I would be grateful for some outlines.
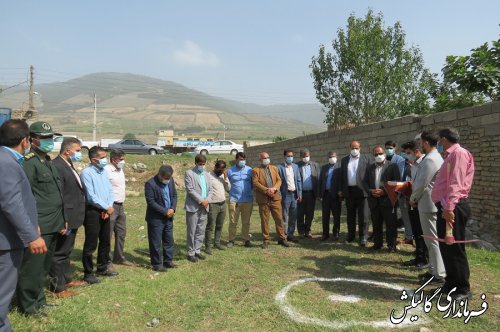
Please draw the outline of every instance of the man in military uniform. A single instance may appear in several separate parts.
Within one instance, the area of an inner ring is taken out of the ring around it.
[[[39,231],[47,246],[47,253],[42,255],[34,255],[29,250],[25,250],[18,282],[17,293],[18,304],[21,311],[27,314],[38,314],[40,309],[47,306],[44,291],[45,282],[51,266],[53,254],[55,249],[58,233],[64,229],[62,190],[58,173],[48,154],[53,148],[53,132],[49,123],[39,121],[34,123],[30,127],[30,134],[31,148],[30,153],[25,156],[24,169],[35,197],[38,214]]]

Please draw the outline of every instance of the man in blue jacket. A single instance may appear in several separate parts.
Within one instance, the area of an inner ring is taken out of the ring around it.
[[[282,182],[280,189],[282,200],[282,209],[284,226],[284,230],[287,235],[287,241],[298,242],[298,240],[294,236],[297,220],[297,203],[302,200],[302,180],[298,165],[293,163],[294,155],[292,150],[288,149],[284,151],[285,162],[278,165],[279,172]]]
[[[172,167],[168,165],[162,165],[159,170],[157,175],[152,178],[145,183],[145,198],[147,203],[147,207],[145,219],[147,223],[148,231],[148,237],[150,257],[153,270],[160,272],[165,272],[167,268],[175,268],[176,266],[173,262],[173,250],[174,246],[173,233],[173,218],[175,214],[177,202],[177,195],[175,183],[172,177],[174,171]],[[162,255],[161,250],[163,247],[163,260],[161,259]]]
[[[38,230],[36,202],[26,175],[21,165],[25,161],[23,156],[29,145],[29,132],[28,125],[22,120],[7,120],[0,128],[0,167],[4,176],[0,177],[0,314],[0,331],[11,331],[12,329],[7,318],[10,302],[15,291],[19,272],[23,257],[24,250],[28,250],[33,254],[44,254],[48,251],[45,243]]]

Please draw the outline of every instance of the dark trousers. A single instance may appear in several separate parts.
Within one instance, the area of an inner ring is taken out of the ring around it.
[[[340,231],[341,202],[336,194],[325,191],[323,195],[322,204],[322,221],[323,237],[328,237],[330,229],[330,215],[333,216],[334,223],[332,232],[334,236],[338,236]]]
[[[0,331],[11,331],[12,329],[7,316],[12,297],[14,295],[18,279],[19,270],[20,270],[23,257],[23,249],[16,249],[12,250],[0,250],[0,278],[1,282],[0,289]]]
[[[428,261],[428,252],[423,236],[422,238],[423,233],[420,221],[419,212],[417,208],[411,208],[408,210],[410,219],[412,231],[414,238],[416,250],[415,251],[415,259],[416,263],[421,263],[426,264]]]
[[[302,201],[298,203],[297,216],[297,226],[299,234],[305,235],[311,232],[311,227],[314,216],[316,200],[316,197],[313,191],[303,191],[302,196]]]
[[[66,290],[66,284],[72,281],[72,277],[70,265],[70,256],[73,249],[78,229],[71,229],[70,235],[62,235],[58,234],[55,249],[49,274],[49,290],[57,293]]]
[[[119,263],[125,261],[124,250],[124,245],[126,234],[126,213],[125,215],[123,204],[117,204],[113,204],[114,211],[109,220],[110,224],[110,240],[111,240],[113,233],[115,238],[113,256],[109,258],[115,263]]]
[[[148,237],[150,257],[151,263],[153,267],[158,267],[164,264],[172,262],[173,258],[174,241],[173,236],[173,218],[164,218],[162,219],[156,219],[148,221],[147,224]],[[163,247],[163,261],[161,251]]]
[[[381,248],[383,245],[383,228],[385,222],[386,232],[386,240],[388,248],[396,248],[397,226],[397,216],[394,208],[389,206],[382,206],[378,205],[375,207],[370,209],[371,211],[371,217],[373,230],[373,234],[374,248]]]
[[[449,245],[439,241],[440,250],[445,268],[446,272],[445,284],[442,288],[448,291],[457,286],[456,293],[465,293],[471,290],[469,280],[470,274],[468,261],[465,248],[465,243]],[[466,225],[471,215],[471,210],[467,199],[461,199],[454,209],[455,221],[453,225],[453,234],[456,240],[465,240],[465,231]],[[442,216],[442,207],[438,202],[437,223],[438,238],[445,238],[446,232],[446,223]]]
[[[346,198],[347,216],[348,236],[347,239],[349,242],[354,240],[356,231],[356,215],[358,220],[358,228],[359,238],[360,242],[365,242],[366,240],[367,227],[368,225],[365,221],[364,211],[366,202],[366,198],[363,192],[359,187],[355,186],[348,186],[349,196]]]
[[[56,245],[58,233],[42,234],[42,235],[48,250],[46,254],[32,254],[28,248],[24,248],[24,253],[23,260],[17,286],[17,303],[21,311],[25,313],[36,313],[40,309],[42,305],[46,304],[45,292],[44,290],[52,262],[52,260]]]
[[[93,254],[96,249],[98,250],[97,259],[97,271],[106,271],[109,263],[110,245],[110,225],[109,218],[105,220],[100,218],[100,213],[102,210],[92,206],[87,206],[84,224],[85,230],[85,241],[83,247],[82,261],[85,275],[92,274],[93,272]]]
[[[207,219],[207,223],[205,233],[205,247],[210,247],[213,237],[214,229],[215,227],[215,235],[214,244],[220,244],[221,236],[224,223],[226,215],[227,205],[225,201],[220,203],[209,203],[209,210]]]

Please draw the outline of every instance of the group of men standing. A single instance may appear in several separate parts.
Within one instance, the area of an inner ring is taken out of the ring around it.
[[[349,154],[339,161],[335,151],[328,152],[326,163],[321,167],[311,159],[310,150],[300,150],[300,161],[294,164],[294,151],[284,150],[284,162],[276,166],[272,165],[267,151],[259,154],[259,166],[252,168],[246,164],[246,154],[236,153],[234,165],[228,169],[224,161],[218,159],[212,172],[206,172],[206,156],[196,154],[194,167],[185,173],[186,198],[185,202],[187,259],[194,263],[205,258],[201,251],[212,255],[212,248],[222,250],[235,246],[238,224],[241,216],[241,235],[245,247],[252,247],[250,225],[254,196],[259,209],[263,242],[261,248],[266,249],[270,243],[269,218],[273,216],[278,244],[288,248],[290,242],[299,242],[296,232],[303,238],[312,238],[311,229],[317,199],[322,203],[322,240],[339,240],[341,207],[344,199],[347,211],[347,243],[356,240],[356,225],[359,246],[365,247],[368,240],[368,223],[365,217],[369,214],[373,227],[373,245],[369,251],[378,252],[383,248],[383,229],[385,223],[387,248],[391,252],[397,251],[397,205],[408,213],[407,227],[415,239],[415,257],[403,265],[429,270],[418,277],[423,281],[433,278],[434,283],[442,284],[443,293],[456,287],[455,298],[470,298],[469,271],[464,243],[438,241],[445,239],[465,240],[465,225],[470,216],[468,197],[474,174],[474,162],[471,154],[459,145],[459,133],[453,129],[444,129],[436,133],[424,131],[416,140],[403,144],[404,158],[395,153],[396,144],[390,141],[373,149],[371,154],[362,154],[360,141],[351,141]],[[67,289],[87,283],[98,283],[96,276],[114,276],[118,274],[111,263],[128,265],[123,248],[126,232],[123,204],[125,199],[124,153],[120,150],[112,150],[108,164],[105,150],[96,146],[89,150],[90,164],[78,175],[73,163],[82,160],[80,140],[72,137],[64,140],[58,157],[52,161],[48,154],[53,148],[53,130],[47,122],[35,122],[29,127],[23,120],[9,120],[0,127],[0,168],[8,173],[0,177],[0,325],[0,331],[10,331],[7,312],[15,291],[17,305],[25,314],[43,314],[41,309],[47,306],[44,290],[44,280],[50,275],[49,289],[59,297],[77,295]],[[175,267],[173,255],[173,221],[177,206],[177,193],[171,165],[162,165],[155,176],[145,183],[146,216],[151,264],[154,270],[162,272]],[[81,225],[85,225],[85,239],[82,258],[84,273],[83,281],[73,280],[70,268],[70,257],[78,230]],[[411,180],[412,192],[409,198],[401,197],[396,204],[388,198],[387,183]],[[226,213],[229,214],[229,237],[226,246],[221,240]],[[110,257],[111,237],[115,233],[114,255]],[[94,273],[93,252],[98,249],[97,265]],[[333,227],[330,232],[330,217],[333,216]]]
[[[123,246],[125,238],[125,216],[122,205],[125,197],[125,180],[122,168],[124,163],[124,152],[116,150],[111,152],[111,163],[107,165],[106,152],[97,146],[89,150],[90,165],[79,175],[72,163],[82,161],[81,142],[76,138],[65,138],[58,155],[53,161],[49,155],[54,148],[52,127],[46,122],[36,122],[29,126],[22,120],[7,120],[0,128],[0,167],[4,173],[0,179],[0,279],[3,283],[0,287],[0,331],[10,331],[10,326],[6,316],[11,300],[15,293],[15,303],[21,312],[28,315],[45,315],[43,308],[50,306],[45,299],[45,281],[49,276],[49,289],[57,298],[78,295],[67,288],[100,282],[95,275],[108,276],[117,275],[112,263],[129,265],[123,254]],[[83,280],[74,280],[70,268],[70,257],[78,230],[85,225],[85,241],[82,259],[85,274]],[[93,253],[99,244],[96,273],[93,272]],[[110,244],[113,231],[115,235],[115,246],[114,257],[110,257]]]

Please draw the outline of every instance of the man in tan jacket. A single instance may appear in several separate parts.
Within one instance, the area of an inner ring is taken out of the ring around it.
[[[278,170],[276,166],[270,165],[269,153],[263,152],[259,154],[259,158],[261,165],[253,169],[252,179],[256,194],[256,200],[259,206],[259,211],[261,219],[261,225],[263,236],[263,243],[262,248],[267,249],[270,240],[269,229],[269,217],[271,213],[275,222],[276,230],[279,239],[277,243],[285,247],[290,247],[285,237],[281,203],[281,196],[280,192],[281,180]]]

